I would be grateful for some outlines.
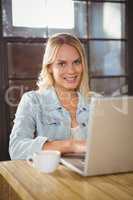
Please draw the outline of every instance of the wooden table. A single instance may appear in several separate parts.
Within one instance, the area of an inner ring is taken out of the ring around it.
[[[110,200],[133,200],[133,173],[128,173],[122,174],[101,176],[89,177],[82,177],[61,165],[59,167],[54,173],[48,174],[42,173],[31,167],[24,161],[17,160],[13,161],[0,162],[0,200],[60,200]]]

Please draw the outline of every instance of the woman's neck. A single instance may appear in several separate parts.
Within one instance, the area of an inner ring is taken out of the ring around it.
[[[56,86],[55,89],[56,92],[60,100],[64,99],[69,101],[75,98],[77,98],[78,94],[77,96],[77,91],[75,90],[65,90],[62,88],[60,88]]]
[[[69,111],[71,118],[71,126],[74,127],[78,126],[78,123],[76,117],[76,113],[78,102],[78,96],[77,91],[72,91],[68,90],[68,91],[61,88],[55,87],[56,92],[60,101],[60,102],[64,108],[68,111]]]

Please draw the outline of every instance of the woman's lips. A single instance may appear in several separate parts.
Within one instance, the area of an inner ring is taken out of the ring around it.
[[[64,77],[65,80],[69,83],[75,83],[75,81],[77,81],[78,76],[73,76],[69,77]]]

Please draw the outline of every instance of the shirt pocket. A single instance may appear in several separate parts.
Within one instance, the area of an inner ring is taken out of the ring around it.
[[[41,122],[42,122],[42,125],[43,131],[46,137],[48,137],[48,139],[53,140],[60,140],[64,138],[65,136],[65,131],[63,125],[62,120],[58,115],[56,116],[52,114],[53,115],[47,114],[49,115],[43,114]]]
[[[52,114],[43,114],[42,117],[42,123],[45,127],[46,126],[52,127],[59,126],[61,125],[61,119],[59,117]]]

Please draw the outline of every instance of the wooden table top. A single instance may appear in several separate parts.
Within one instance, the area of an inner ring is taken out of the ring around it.
[[[113,200],[111,199],[120,200],[133,200],[133,173],[127,173],[103,176],[83,177],[68,169],[61,165],[60,165],[56,171],[50,174],[47,174],[40,172],[28,165],[26,161],[15,160],[17,161],[10,161],[0,162],[0,199],[5,200],[2,196],[4,197],[5,193],[9,192],[11,190],[6,191],[5,186],[7,183],[15,194],[16,194],[17,198],[13,198],[13,194],[9,199],[33,200],[75,200],[79,200],[83,199],[88,200],[88,199],[93,200]]]

